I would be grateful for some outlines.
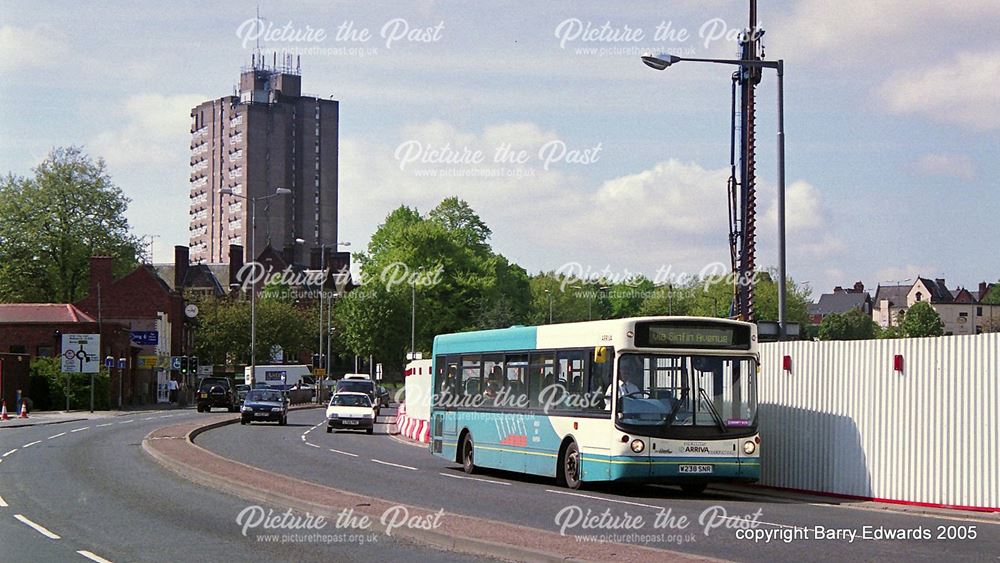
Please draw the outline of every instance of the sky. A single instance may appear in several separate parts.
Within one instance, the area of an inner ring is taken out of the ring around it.
[[[746,24],[748,2],[493,2],[352,2],[263,0],[261,48],[300,55],[304,93],[340,100],[340,240],[361,251],[388,212],[402,204],[426,211],[453,194],[469,202],[493,231],[493,248],[532,273],[547,271],[616,277],[642,273],[662,283],[728,266],[726,191],[729,163],[730,66],[687,62],[657,73],[638,59],[644,51],[707,58],[736,58],[736,35]],[[1000,254],[996,250],[1000,196],[1000,7],[995,0],[971,0],[948,4],[919,0],[759,1],[766,60],[784,59],[788,274],[818,294],[861,281],[870,289],[920,276],[946,278],[950,287],[1000,279]],[[230,95],[257,42],[253,2],[165,2],[2,2],[0,8],[0,172],[26,176],[55,146],[80,145],[94,158],[104,158],[114,181],[132,200],[127,216],[136,234],[151,237],[154,261],[170,261],[174,244],[188,244],[189,110],[202,101]],[[758,90],[758,265],[777,266],[776,78],[768,69]]]

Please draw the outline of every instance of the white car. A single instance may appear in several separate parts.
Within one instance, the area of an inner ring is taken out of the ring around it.
[[[364,429],[369,434],[373,434],[376,411],[367,393],[347,392],[339,392],[332,396],[326,411],[326,416],[328,421],[327,432],[332,432],[334,428],[343,429]]]

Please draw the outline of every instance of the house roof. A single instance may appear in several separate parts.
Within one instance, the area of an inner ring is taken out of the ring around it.
[[[901,307],[905,307],[907,302],[907,296],[912,286],[908,285],[896,285],[884,286],[878,285],[875,296],[873,300],[873,307],[879,309],[882,300],[888,300],[890,306]]]
[[[228,286],[228,264],[194,264],[189,266],[182,284],[183,288],[198,289],[209,289],[221,296],[225,291],[220,279],[226,280]],[[152,264],[153,269],[159,278],[172,290],[177,290],[175,279],[176,266],[172,263]]]
[[[866,292],[836,292],[834,293],[821,295],[819,302],[815,306],[810,308],[810,314],[817,314],[826,315],[834,313],[843,313],[855,309],[864,310],[864,305],[870,298]]]
[[[931,293],[929,301],[932,303],[949,303],[953,302],[953,298],[952,294],[947,288],[944,279],[939,279],[933,280],[926,278],[918,278],[918,281],[923,283]]]
[[[73,323],[97,323],[96,319],[75,306],[71,304],[24,303],[16,304],[0,304],[0,323],[29,323],[50,324]]]

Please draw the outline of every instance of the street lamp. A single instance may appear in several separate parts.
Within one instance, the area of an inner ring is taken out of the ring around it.
[[[325,332],[323,326],[323,303],[325,296],[325,288],[328,277],[326,270],[326,252],[328,244],[324,242],[321,246],[321,270],[323,274],[319,294],[318,335],[318,367],[324,369],[323,379],[327,378],[332,358],[331,352],[332,334],[332,310],[333,300],[337,294],[331,295],[327,308],[327,326]],[[315,401],[318,405],[321,401],[322,393],[319,379],[315,386]],[[323,347],[324,333],[326,333],[326,359],[324,363]],[[339,242],[335,246],[350,246],[351,242]]]
[[[685,61],[724,64],[755,68],[774,68],[777,72],[777,107],[778,111],[777,120],[778,196],[778,223],[779,267],[778,310],[779,339],[784,339],[786,332],[786,260],[785,237],[785,168],[783,114],[783,60],[772,61],[754,60],[697,58],[680,57],[669,54],[663,54],[656,56],[647,53],[640,58],[648,66],[656,70],[663,70],[676,63]]]
[[[548,289],[544,289],[545,293],[548,297],[549,313],[548,320],[548,324],[552,324],[553,320],[552,299],[552,292]]]
[[[231,196],[249,201],[251,205],[251,223],[250,252],[252,260],[255,262],[257,257],[255,253],[256,203],[259,200],[264,200],[293,193],[290,189],[280,187],[275,189],[274,193],[268,195],[255,197],[248,197],[240,193],[236,193],[230,188],[226,188],[220,189],[219,194]],[[256,380],[256,360],[255,356],[256,348],[256,293],[255,289],[256,283],[251,288],[251,384]]]

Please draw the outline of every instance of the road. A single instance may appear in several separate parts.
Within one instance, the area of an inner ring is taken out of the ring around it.
[[[380,537],[373,543],[358,544],[365,539],[330,536],[331,543],[305,541],[280,545],[263,543],[252,532],[245,538],[236,517],[249,503],[187,481],[160,467],[141,447],[142,440],[153,428],[201,416],[192,410],[150,412],[42,426],[0,429],[0,532],[0,561],[235,561],[354,561],[385,560],[468,561],[473,559],[418,546],[393,538]],[[269,431],[256,425],[233,446],[236,451],[257,449],[256,441]],[[289,438],[301,432],[297,427],[287,427]]]
[[[373,437],[360,432],[325,433],[321,410],[293,412],[288,427],[228,425],[199,435],[196,443],[221,455],[265,469],[349,491],[438,510],[520,524],[557,532],[567,519],[575,512],[619,517],[614,529],[567,528],[564,533],[591,537],[606,533],[635,534],[628,540],[648,546],[737,561],[802,561],[886,560],[967,561],[1000,560],[1000,526],[997,520],[978,519],[973,515],[958,514],[956,518],[860,508],[861,503],[825,504],[711,489],[703,496],[688,496],[671,487],[610,485],[576,492],[558,488],[552,480],[498,472],[466,476],[458,465],[430,455],[426,449],[377,432]],[[886,540],[814,539],[818,525],[825,531],[853,530],[860,534],[864,526],[886,529],[938,535],[940,525],[947,534],[949,527],[975,527],[976,539],[954,540],[922,539]],[[756,542],[738,539],[736,526],[742,518],[757,513],[758,530],[801,535],[792,541]],[[721,515],[723,510],[729,518],[712,520],[724,525],[707,531],[698,518]],[[668,511],[670,516],[661,516],[662,527],[655,527],[657,515]],[[636,526],[635,516],[643,517],[643,526]]]

